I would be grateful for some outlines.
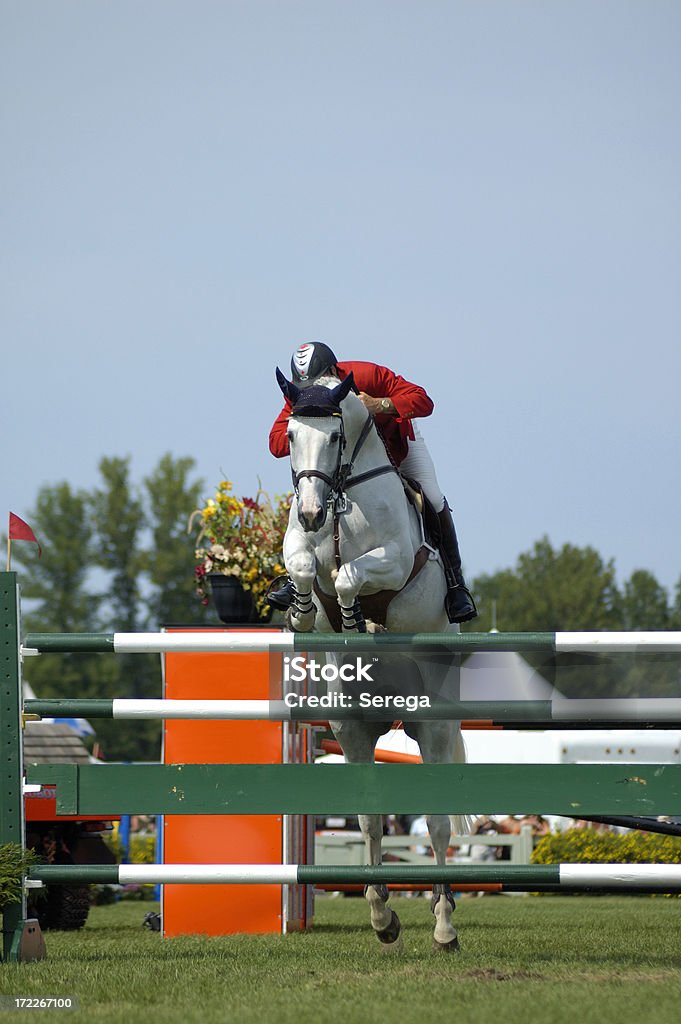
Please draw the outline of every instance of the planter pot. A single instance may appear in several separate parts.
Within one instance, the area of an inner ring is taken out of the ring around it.
[[[215,609],[220,620],[227,625],[259,621],[255,609],[252,594],[244,590],[238,578],[217,574],[210,574],[209,577]]]

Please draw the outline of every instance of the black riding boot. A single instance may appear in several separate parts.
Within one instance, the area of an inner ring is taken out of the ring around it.
[[[267,603],[278,610],[285,611],[289,608],[295,595],[295,587],[293,582],[289,576],[279,576],[272,582],[271,587],[266,596]]]
[[[455,529],[450,509],[445,499],[444,509],[438,514],[441,539],[440,549],[444,559],[448,590],[445,603],[449,621],[459,623],[468,621],[476,617],[478,613],[472,596],[466,586],[461,569],[461,558]]]

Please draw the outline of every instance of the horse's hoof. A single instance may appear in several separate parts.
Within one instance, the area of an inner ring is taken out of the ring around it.
[[[383,945],[388,946],[394,946],[400,938],[401,926],[400,920],[395,912],[391,909],[391,919],[389,924],[383,929],[375,931],[376,936]]]
[[[439,953],[455,953],[460,951],[460,945],[457,937],[455,937],[447,943],[441,943],[434,939],[433,942],[433,951]]]
[[[387,632],[387,630],[385,626],[379,623],[376,623],[371,620],[367,619],[366,622],[366,627],[367,633],[371,634],[375,634]]]
[[[405,951],[401,933],[393,943],[381,943],[379,947],[380,953],[385,956],[399,956]]]

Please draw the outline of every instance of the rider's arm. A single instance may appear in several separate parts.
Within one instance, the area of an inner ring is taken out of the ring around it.
[[[390,399],[396,411],[396,416],[406,419],[429,416],[433,412],[434,404],[424,389],[419,386],[408,381],[404,378],[385,367],[376,364],[375,369],[375,383],[371,390],[377,397]]]
[[[291,412],[291,408],[290,404],[287,400],[283,408],[272,426],[269,436],[269,447],[272,454],[277,458],[286,457],[289,453],[289,445],[287,433],[287,428],[288,422]]]

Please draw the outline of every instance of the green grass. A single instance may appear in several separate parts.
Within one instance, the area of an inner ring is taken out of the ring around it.
[[[194,937],[165,941],[140,926],[152,903],[125,903],[93,909],[87,926],[81,933],[47,933],[48,959],[42,963],[0,966],[0,992],[19,996],[78,995],[81,1008],[78,1012],[44,1011],[75,1024],[121,1024],[139,1021],[184,1024],[229,1021],[250,1024],[301,1024],[314,1018],[327,1024],[480,1024],[495,1021],[552,1024],[654,1024],[678,1020],[681,1003],[681,904],[675,899],[636,897],[494,897],[461,900],[455,915],[463,949],[459,955],[431,954],[432,917],[425,899],[392,898],[405,927],[403,955],[385,956],[371,933],[363,899],[318,898],[315,927],[311,933],[285,936],[234,936],[216,939]]]

